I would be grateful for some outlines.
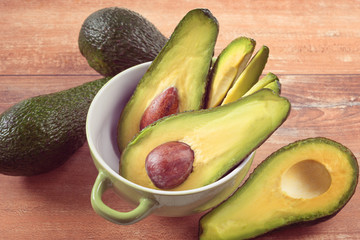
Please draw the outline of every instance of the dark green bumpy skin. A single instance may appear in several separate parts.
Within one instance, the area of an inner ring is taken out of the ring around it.
[[[85,57],[92,68],[104,76],[113,76],[130,67],[145,62],[151,61],[155,58],[167,41],[167,38],[149,21],[139,14],[124,8],[112,7],[98,10],[87,17],[82,26],[79,34],[78,43],[81,54]]]
[[[63,164],[77,149],[83,145],[86,140],[85,126],[88,109],[94,97],[98,91],[110,78],[103,78],[92,82],[86,83],[77,87],[55,93],[35,97],[27,99],[18,103],[7,110],[0,115],[0,173],[8,175],[29,176],[47,172]]]

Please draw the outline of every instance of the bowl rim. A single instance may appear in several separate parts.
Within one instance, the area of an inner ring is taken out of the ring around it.
[[[102,165],[100,166],[108,172],[104,174],[111,174],[112,177],[121,182],[137,190],[148,193],[166,196],[170,196],[189,195],[198,193],[210,190],[215,188],[225,183],[238,174],[249,162],[253,157],[254,151],[247,156],[232,170],[223,177],[216,181],[207,185],[197,188],[185,190],[176,190],[178,191],[155,189],[145,187],[130,181],[122,176],[108,165],[98,151],[96,146],[93,140],[93,135],[91,129],[92,121],[94,113],[95,106],[101,97],[106,91],[106,90],[112,86],[113,82],[118,81],[125,76],[131,72],[147,67],[148,68],[151,64],[151,62],[146,62],[134,66],[127,69],[123,71],[116,75],[107,82],[98,92],[93,99],[90,105],[87,116],[86,121],[86,132],[87,142],[94,162]],[[104,171],[98,168],[97,164],[95,164],[99,172]]]

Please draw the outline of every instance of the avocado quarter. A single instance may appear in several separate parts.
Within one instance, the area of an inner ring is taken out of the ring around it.
[[[268,138],[287,118],[291,106],[287,99],[276,94],[269,89],[263,89],[253,94],[231,103],[214,108],[179,113],[159,120],[145,128],[129,143],[123,152],[120,162],[120,175],[133,182],[145,187],[157,189],[147,174],[145,167],[146,157],[151,151],[162,144],[174,141],[185,143],[194,151],[193,170],[185,181],[181,185],[168,190],[186,190],[204,186],[218,180],[250,154]]]
[[[274,74],[270,72],[269,72],[253,85],[243,96],[246,96],[251,94],[263,88],[267,88],[271,89],[275,92],[279,94],[280,92],[280,83],[278,77]]]
[[[274,80],[274,81],[267,84],[264,88],[267,88],[272,90],[276,93],[280,95],[281,93],[281,84],[279,79],[278,79]]]
[[[281,148],[272,154],[256,167],[244,184],[227,200],[200,218],[200,239],[246,239],[253,238],[282,227],[303,223],[315,223],[335,216],[353,196],[358,182],[359,169],[357,160],[352,152],[340,143],[321,137],[299,140]]]
[[[103,78],[69,89],[54,93],[33,97],[22,101],[11,107],[0,115],[0,173],[8,175],[29,176],[47,172],[58,167],[66,161],[86,140],[85,128],[87,112],[92,100],[98,91],[110,78]]]
[[[216,107],[220,105],[235,80],[241,73],[245,68],[254,50],[256,43],[256,41],[250,38],[244,37],[239,37],[235,39],[225,47],[216,59],[213,66],[211,70],[207,97],[207,104],[206,108]]]
[[[256,53],[249,62],[245,68],[240,74],[234,81],[231,87],[227,92],[221,104],[223,105],[231,102],[236,100],[244,95],[247,91],[251,89],[251,87],[257,83],[264,69],[268,59],[269,55],[269,49],[267,46],[263,45]]]
[[[125,8],[113,7],[109,7],[95,11],[86,18],[81,27],[78,38],[78,44],[80,52],[86,59],[92,68],[104,76],[113,76],[130,67],[145,62],[151,61],[155,58],[167,41],[167,38],[147,19],[138,13]]]

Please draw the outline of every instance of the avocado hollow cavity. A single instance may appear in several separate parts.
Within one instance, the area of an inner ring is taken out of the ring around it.
[[[290,197],[302,199],[308,199],[316,197],[324,193],[328,190],[331,185],[331,176],[328,171],[326,167],[321,163],[317,161],[313,160],[305,160],[297,163],[292,166],[282,175],[281,184],[281,190]]]

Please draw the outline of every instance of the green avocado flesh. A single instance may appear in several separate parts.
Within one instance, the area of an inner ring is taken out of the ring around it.
[[[109,7],[97,11],[88,16],[83,23],[79,33],[78,42],[80,52],[86,59],[92,68],[104,76],[113,76],[126,69],[135,65],[153,60],[164,46],[167,40],[155,26],[141,15],[128,9],[115,7]]]
[[[272,73],[268,73],[252,86],[243,96],[246,96],[251,94],[265,87],[266,87],[275,91],[276,92],[280,92],[276,89],[277,83],[275,86],[269,85],[269,84],[273,82],[278,81],[278,77],[274,74]]]
[[[235,80],[233,84],[227,93],[224,99],[221,104],[223,105],[235,101],[241,97],[256,83],[257,83],[267,62],[269,54],[269,48],[263,45],[258,52],[254,56],[244,70]]]
[[[279,80],[276,80],[274,81],[270,83],[269,83],[265,86],[263,87],[266,88],[271,89],[273,91],[277,94],[281,94],[281,84]]]
[[[286,119],[290,110],[290,104],[287,99],[279,96],[269,89],[264,89],[232,103],[219,107],[203,110],[181,113],[164,118],[145,128],[132,140],[123,152],[120,163],[120,175],[135,183],[147,187],[157,189],[151,181],[147,174],[145,167],[145,160],[150,151],[162,144],[172,141],[177,141],[182,142],[190,146],[194,153],[193,169],[188,178],[181,185],[169,190],[187,190],[207,185],[219,179],[231,169],[238,164],[268,138]]]
[[[272,154],[257,167],[242,187],[237,190],[230,198],[204,216],[200,220],[200,239],[245,239],[252,238],[281,227],[294,224],[309,222],[315,222],[329,218],[341,210],[354,194],[358,179],[359,170],[357,160],[351,151],[344,146],[332,140],[318,137],[296,141],[280,149]]]
[[[206,91],[207,77],[214,52],[214,48],[218,34],[218,22],[208,10],[204,9],[196,9],[187,13],[183,19],[178,24],[169,40],[156,58],[140,81],[130,100],[125,107],[120,117],[118,131],[118,140],[119,150],[122,151],[139,130],[140,122],[144,112],[153,100],[166,89],[170,87],[176,87],[179,100],[178,112],[182,112],[192,110],[197,110],[203,107],[204,96]]]
[[[254,50],[256,44],[255,40],[249,38],[243,37],[239,37],[231,42],[220,54],[217,58],[211,71],[209,87],[207,99],[207,104],[206,108],[216,107],[221,104],[227,92],[230,88],[234,81],[240,74],[244,69]]]
[[[43,173],[51,170],[59,166],[67,160],[86,140],[85,128],[87,112],[92,100],[98,91],[110,78],[104,78],[92,82],[86,83],[80,86],[59,92],[35,97],[24,100],[11,107],[0,115],[0,173],[8,175],[17,175],[28,176]]]

